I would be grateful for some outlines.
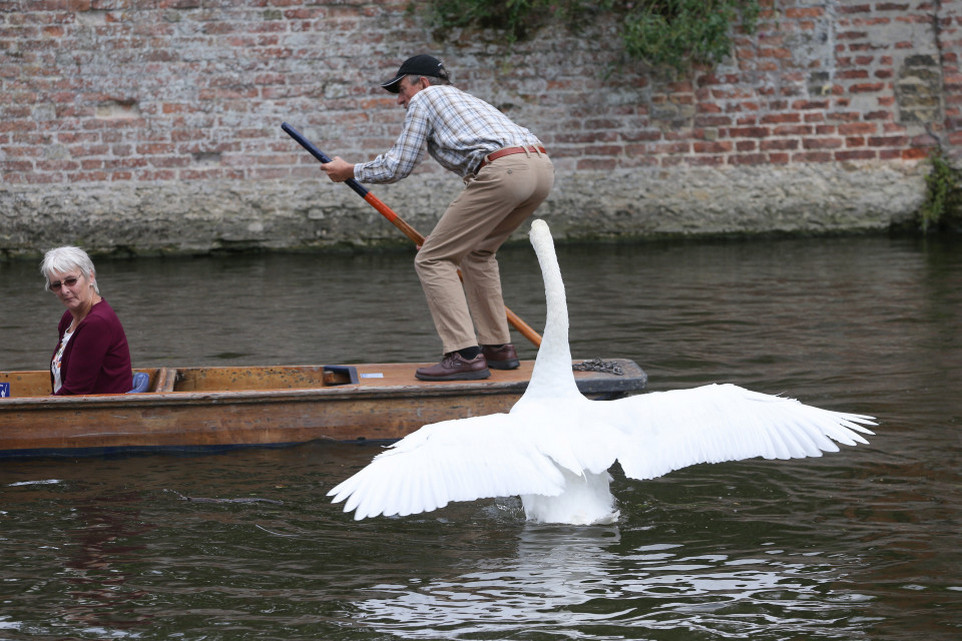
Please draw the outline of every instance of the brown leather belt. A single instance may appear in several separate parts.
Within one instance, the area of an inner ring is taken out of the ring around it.
[[[492,152],[483,158],[476,171],[479,171],[488,164],[495,160],[504,156],[523,153],[539,153],[548,156],[544,147],[529,145],[528,146],[508,147]]]

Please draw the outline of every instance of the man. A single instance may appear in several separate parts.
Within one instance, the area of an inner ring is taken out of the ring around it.
[[[553,167],[539,139],[489,104],[450,85],[448,73],[437,58],[419,54],[405,61],[394,77],[380,85],[389,92],[398,94],[398,103],[407,110],[402,130],[393,147],[368,163],[351,164],[338,157],[320,167],[337,183],[352,178],[369,183],[391,183],[408,176],[428,152],[439,164],[462,177],[466,187],[449,206],[418,252],[414,263],[445,353],[439,364],[417,369],[416,378],[429,381],[482,379],[491,376],[488,368],[511,369],[520,366],[516,351],[510,340],[496,256],[497,249],[546,198],[554,182]],[[459,266],[463,277],[463,287],[457,273]]]

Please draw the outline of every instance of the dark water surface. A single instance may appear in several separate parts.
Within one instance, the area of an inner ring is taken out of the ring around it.
[[[651,482],[628,481],[615,471],[621,519],[613,526],[583,528],[526,524],[517,500],[478,501],[415,517],[355,522],[326,500],[325,491],[371,460],[376,447],[322,444],[194,457],[152,456],[106,459],[0,462],[0,639],[647,639],[658,640],[785,639],[948,640],[962,637],[962,242],[857,238],[560,248],[559,255],[568,290],[574,356],[625,356],[640,362],[656,391],[725,381],[834,409],[874,414],[882,422],[870,444],[819,459],[787,462],[752,461],[690,468]],[[431,359],[439,349],[407,253],[351,256],[277,256],[99,261],[101,290],[125,321],[136,365],[324,363]],[[33,263],[0,264],[0,369],[45,368],[61,306],[47,294]],[[540,276],[532,250],[522,245],[502,252],[507,303],[539,330],[545,313]],[[184,497],[265,501],[188,501]],[[524,358],[535,353],[517,337]]]

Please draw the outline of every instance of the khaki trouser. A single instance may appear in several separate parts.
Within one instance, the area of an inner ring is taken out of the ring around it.
[[[477,345],[496,345],[511,342],[501,289],[500,275],[496,255],[498,248],[546,198],[554,182],[554,169],[547,156],[533,151],[500,157],[482,168],[475,177],[466,180],[467,187],[449,206],[417,254],[415,268],[425,292],[428,304],[445,353]],[[463,276],[463,287],[457,273],[458,266]]]

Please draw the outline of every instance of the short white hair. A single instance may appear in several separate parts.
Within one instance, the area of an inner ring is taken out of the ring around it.
[[[99,289],[95,277],[95,269],[92,261],[86,251],[74,246],[63,246],[47,251],[41,264],[40,270],[45,279],[45,289],[49,291],[51,273],[65,273],[80,269],[88,280],[92,282],[95,292],[99,294]]]

